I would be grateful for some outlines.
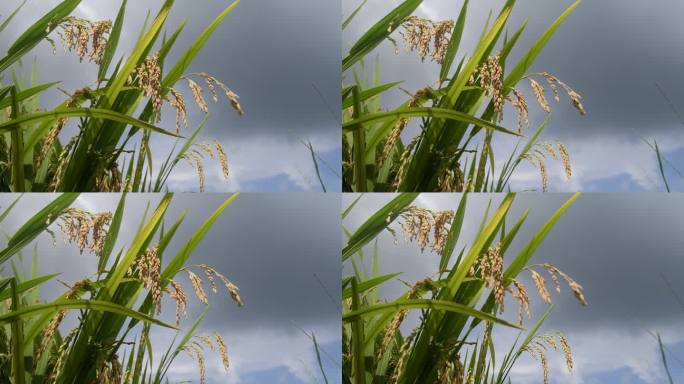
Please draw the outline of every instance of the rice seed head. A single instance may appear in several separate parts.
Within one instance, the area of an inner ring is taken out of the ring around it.
[[[60,217],[61,221],[59,227],[65,238],[65,243],[76,243],[81,254],[87,249],[98,257],[102,252],[112,218],[112,212],[106,212],[92,213],[74,208],[69,208]]]
[[[542,367],[543,379],[544,384],[548,384],[549,378],[549,374],[548,359],[546,353],[546,349],[544,345],[538,342],[532,342],[522,350],[530,354],[534,359],[539,361]]]
[[[136,259],[136,263],[138,274],[138,278],[143,282],[143,287],[149,290],[152,296],[152,302],[156,309],[157,314],[161,314],[161,301],[162,297],[161,278],[161,261],[158,254],[158,245],[148,249]]]
[[[98,21],[92,24],[92,50],[90,56],[93,61],[94,62],[99,65],[103,57],[105,48],[106,48],[108,42],[108,38],[112,27],[112,22],[108,20]]]
[[[230,296],[233,301],[239,306],[245,306],[241,298],[239,288],[229,280],[229,279],[212,267],[204,265],[199,266],[206,268],[210,268],[213,274],[221,280]]]
[[[403,24],[404,30],[401,34],[409,51],[419,50],[417,51],[422,62],[428,54],[430,49],[430,42],[432,41],[433,33],[433,26],[431,21],[414,16],[409,16]]]
[[[498,117],[500,123],[503,119],[503,108],[505,99],[504,94],[503,73],[503,69],[500,64],[500,53],[495,54],[497,55],[491,56],[474,71],[469,83],[474,84],[478,81],[486,96],[491,97],[494,106],[494,110]]]
[[[169,100],[170,105],[176,112],[176,133],[180,133],[181,127],[187,128],[188,124],[187,117],[187,106],[183,95],[177,90],[171,87],[169,91],[172,97]]]
[[[193,145],[200,151],[198,151],[198,155],[203,156],[204,155],[208,156],[211,160],[215,159],[214,149],[210,143],[204,142],[200,142]]]
[[[510,280],[514,288],[509,287],[507,289],[518,302],[519,310],[519,322],[522,326],[523,320],[523,311],[529,320],[531,318],[530,303],[528,292],[523,284],[515,279]],[[512,289],[515,288],[515,290]]]
[[[109,226],[113,217],[111,212],[101,212],[95,213],[92,217],[92,244],[91,249],[94,254],[99,255],[102,253],[109,229]]]
[[[63,369],[67,354],[69,346],[73,340],[79,328],[73,328],[70,332],[63,340],[60,346],[57,351],[57,359],[52,370],[48,379],[48,383],[56,383],[60,377]]]
[[[200,373],[200,384],[206,384],[206,363],[203,349],[195,343],[188,343],[182,350],[184,351],[192,358],[197,362]]]
[[[229,101],[233,109],[240,115],[244,115],[244,111],[241,105],[239,96],[234,92],[228,88],[222,83],[219,82],[219,84],[224,92],[224,93],[226,97]]]
[[[36,168],[39,168],[44,160],[49,154],[52,149],[54,144],[62,130],[66,125],[68,119],[64,118],[60,118],[51,129],[42,145],[42,149],[38,155],[36,163]],[[90,91],[87,87],[82,89],[78,90],[71,95],[64,105],[68,108],[75,107],[77,98],[84,93]]]
[[[441,211],[434,214],[434,220],[433,235],[434,239],[433,243],[431,247],[434,252],[438,254],[442,254],[444,248],[448,237],[449,229],[449,225],[454,215],[453,211]]]
[[[218,103],[219,99],[218,100],[218,95],[216,89],[216,79],[212,76],[206,73],[203,72],[198,74],[204,79],[208,89],[209,89],[212,99],[214,103]]]
[[[171,299],[175,301],[176,305],[176,325],[180,325],[181,316],[184,316],[187,320],[188,316],[188,305],[187,296],[183,287],[181,284],[173,280],[170,280],[170,284],[174,291],[167,290]]]
[[[444,359],[444,363],[438,372],[438,378],[436,384],[463,384],[465,379],[465,370],[462,363],[459,355],[457,354],[453,360],[453,361],[448,358]]]
[[[230,169],[229,168],[229,163],[227,155],[222,145],[218,140],[214,140],[214,144],[217,152],[223,175],[226,180],[229,178]]]
[[[400,33],[409,51],[417,51],[422,63],[429,54],[431,60],[440,64],[443,62],[453,29],[454,22],[450,20],[438,21],[437,22],[427,19],[420,18],[415,16],[411,16],[406,18],[402,25],[404,30]]]
[[[569,342],[565,335],[559,332],[558,337],[564,357],[568,370],[572,372],[574,365],[572,350]]]
[[[570,100],[572,105],[582,116],[586,115],[586,111],[582,103],[582,96],[578,93],[571,87],[556,77],[546,72],[542,72],[540,75],[545,79],[552,89],[554,93],[554,97],[558,103],[560,100],[559,91],[559,87],[563,89],[567,95]]]
[[[70,140],[63,148],[57,160],[57,166],[52,176],[49,189],[53,192],[57,192],[62,181],[62,178],[66,169],[66,167],[70,159],[69,155],[74,147],[76,143],[77,136],[73,136]]]
[[[201,278],[191,271],[186,269],[186,272],[190,281],[195,294],[199,301],[208,306],[208,299],[205,291],[203,286],[203,282]]]
[[[416,240],[421,251],[424,252],[425,248],[429,246],[432,251],[436,253],[441,254],[445,245],[451,221],[453,217],[453,211],[446,211],[436,212],[421,208],[411,206],[400,215],[402,219],[401,227],[408,241],[412,242]]]
[[[405,118],[400,118],[397,122],[387,138],[384,145],[383,149],[382,154],[378,160],[378,166],[382,166],[383,163],[388,159],[390,155],[401,135],[405,127],[408,125],[409,119]]]
[[[554,98],[556,102],[560,102],[560,98],[558,86],[559,86],[559,80],[554,76],[547,72],[542,72],[541,74],[545,79],[547,83],[551,89],[554,96]]]
[[[378,167],[381,167],[390,155],[401,135],[401,134],[411,120],[407,118],[400,118],[395,125],[389,136],[387,138],[384,145],[382,153],[378,160]],[[430,95],[433,91],[431,87],[420,88],[414,95],[406,91],[411,97],[409,103],[409,107],[413,108],[419,105],[422,98]]]
[[[543,334],[545,335],[540,335],[538,336],[539,338],[545,345],[554,350],[558,350],[558,344],[557,344],[555,339],[553,335]]]
[[[420,136],[415,136],[411,141],[405,148],[401,156],[399,163],[400,165],[394,177],[394,180],[392,186],[394,191],[397,192],[403,182],[403,180],[408,170],[408,166],[410,162],[411,154],[414,148],[416,147],[419,140]]]
[[[413,341],[417,335],[418,327],[416,327],[406,339],[399,349],[398,358],[391,376],[390,381],[392,383],[396,383],[403,372],[405,368],[407,360],[411,350],[411,345]]]
[[[550,113],[551,109],[547,99],[546,99],[544,87],[535,80],[533,78],[529,78],[529,81],[537,101],[540,106],[546,113]]]
[[[208,106],[205,100],[203,94],[203,90],[196,82],[191,79],[186,77],[185,78],[192,93],[195,102],[199,109],[204,113],[208,113]]]
[[[542,190],[543,192],[547,192],[549,183],[548,171],[547,171],[545,159],[542,157],[538,157],[537,162],[542,180]]]
[[[503,256],[501,252],[501,244],[497,243],[495,246],[491,247],[483,254],[479,257],[476,263],[479,268],[480,277],[483,281],[485,286],[494,292],[495,301],[499,308],[499,313],[503,313],[504,309],[504,305],[505,287],[503,283]],[[475,266],[471,266],[471,275],[475,275],[476,270]]]
[[[218,289],[215,280],[214,276],[213,271],[214,270],[209,267],[205,268],[201,268],[205,274],[206,277],[210,284],[211,289],[214,294],[218,294]]]
[[[583,287],[572,278],[568,275],[556,267],[545,262],[542,266],[553,276],[556,274],[561,276],[566,282],[573,293],[575,297],[583,306],[587,306],[588,303],[584,294]]]
[[[55,334],[60,325],[66,316],[66,310],[61,310],[54,316],[48,325],[43,332],[41,342],[35,354],[36,356],[35,361],[37,362],[52,342]]]
[[[186,153],[180,158],[189,163],[196,171],[198,176],[199,184],[199,191],[204,192],[206,184],[206,175],[204,167],[204,163],[202,157],[196,151],[190,151]]]
[[[434,50],[432,55],[432,59],[438,64],[442,64],[444,60],[454,26],[454,22],[450,20],[445,20],[443,21],[433,22],[434,36],[433,42]]]
[[[378,349],[378,358],[380,358],[383,354],[387,352],[392,341],[394,340],[396,333],[405,319],[408,311],[402,310],[395,314],[390,323],[385,329],[381,348]]]
[[[551,143],[545,142],[540,142],[539,145],[547,155],[551,156],[552,158],[557,159],[558,155],[554,147]]]
[[[157,122],[160,121],[161,109],[163,104],[162,89],[161,81],[162,77],[161,68],[159,62],[159,53],[155,53],[155,54],[146,58],[135,70],[129,79],[130,84],[136,83],[146,97],[149,97],[152,103],[153,111]]]
[[[530,269],[531,276],[534,283],[541,298],[548,304],[552,304],[552,300],[546,286],[546,281],[543,276],[534,270]]]
[[[582,116],[586,115],[586,111],[582,103],[582,96],[572,89],[571,88],[567,88],[568,93],[567,91],[568,96],[570,99],[572,104],[578,111]]]
[[[76,51],[80,61],[87,58],[94,63],[100,65],[108,39],[111,31],[112,23],[108,20],[93,22],[80,18],[69,16],[64,19],[59,26],[62,30],[58,33],[66,51]],[[53,28],[48,27],[48,32]]]
[[[438,192],[463,192],[464,184],[464,177],[463,172],[460,167],[460,163],[456,162],[454,169],[448,168],[445,169],[443,174],[438,177]]]
[[[227,346],[225,340],[220,334],[216,333],[214,335],[216,342],[218,346],[224,369],[228,372],[230,364],[230,363]]]
[[[523,129],[523,121],[525,128],[529,128],[529,108],[525,97],[523,93],[516,89],[512,89],[513,96],[512,101],[512,106],[516,109],[517,113],[517,122],[518,132],[521,133]]]
[[[244,115],[244,111],[240,103],[240,99],[238,95],[229,88],[222,82],[216,78],[206,73],[202,72],[202,73],[197,74],[204,79],[211,94],[213,100],[216,104],[218,101],[218,95],[216,89],[217,84],[221,89],[234,110],[240,115]]]
[[[563,164],[565,174],[568,180],[572,177],[572,170],[569,153],[567,149],[561,142],[557,142],[557,148],[561,158],[561,160]]]

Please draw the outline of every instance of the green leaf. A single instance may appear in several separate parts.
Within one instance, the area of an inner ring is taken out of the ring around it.
[[[60,4],[47,13],[24,32],[8,49],[7,56],[0,60],[0,72],[2,72],[20,59],[46,38],[53,29],[80,4],[81,0],[63,0]]]
[[[364,102],[395,87],[404,81],[399,81],[381,85],[365,90],[359,93],[359,97],[358,98],[360,102]],[[354,98],[348,97],[343,99],[342,105],[342,109],[346,109],[352,107],[354,103]]]
[[[6,248],[0,251],[0,266],[25,246],[32,241],[39,235],[44,232],[47,227],[62,214],[63,211],[70,206],[79,195],[76,193],[68,193],[60,195],[49,204],[37,213],[18,230],[9,240]]]
[[[406,0],[389,13],[382,19],[369,29],[351,48],[348,54],[342,61],[342,70],[345,71],[352,67],[357,62],[370,52],[389,36],[398,28],[400,27],[405,18],[411,15],[422,2],[422,0]]]
[[[94,300],[76,300],[60,299],[49,303],[26,306],[8,313],[0,314],[0,324],[5,324],[20,319],[36,316],[41,314],[63,310],[86,309],[97,311],[106,312],[129,317],[144,322],[154,324],[173,329],[179,329],[176,327],[149,316],[111,302]]]
[[[59,108],[52,111],[44,112],[37,112],[23,115],[19,118],[2,123],[0,123],[0,132],[6,132],[14,130],[16,125],[30,123],[34,123],[44,121],[48,121],[61,118],[86,117],[103,119],[131,125],[140,128],[175,137],[182,137],[178,135],[167,131],[145,122],[121,113],[107,109],[85,108]]]
[[[376,277],[362,282],[358,284],[358,290],[360,294],[375,287],[385,282],[390,280],[395,277],[400,275],[402,273],[393,273],[385,275]],[[345,300],[352,297],[352,291],[351,287],[347,287],[349,288],[344,289],[342,295],[342,299]]]
[[[357,310],[353,310],[342,315],[342,322],[350,322],[362,318],[388,313],[395,313],[402,310],[415,309],[430,309],[457,313],[514,328],[520,329],[520,326],[514,324],[498,318],[490,314],[479,311],[467,306],[450,301],[437,300],[431,299],[404,299],[388,303],[366,306]]]
[[[385,112],[379,112],[365,115],[359,118],[343,123],[342,127],[344,131],[350,131],[360,129],[363,124],[380,122],[390,120],[397,120],[400,118],[423,117],[428,117],[439,118],[467,123],[516,136],[520,136],[518,133],[511,131],[487,121],[480,119],[466,113],[457,111],[440,108],[422,107],[417,108],[409,108]]]
[[[419,195],[415,193],[402,193],[391,201],[365,221],[350,237],[342,252],[342,261],[346,260],[362,248],[362,247],[373,239],[396,219],[413,201]]]
[[[17,284],[16,291],[19,293],[23,293],[31,289],[36,287],[45,282],[50,280],[55,277],[59,275],[58,272],[57,274],[53,274],[41,276],[36,278],[21,282],[21,283]],[[11,297],[11,291],[2,291],[0,288],[0,301],[5,301]]]

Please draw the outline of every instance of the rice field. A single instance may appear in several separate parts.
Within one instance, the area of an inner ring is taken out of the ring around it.
[[[404,193],[398,195],[384,195],[386,204],[374,212],[355,212],[362,218],[354,229],[345,226],[345,220],[367,196],[359,195],[343,212],[343,229],[347,239],[342,254],[344,274],[342,282],[343,302],[343,383],[498,383],[517,382],[510,372],[522,356],[531,356],[539,362],[538,382],[550,383],[548,360],[556,353],[562,356],[569,371],[574,367],[571,342],[561,331],[542,333],[540,329],[551,313],[558,296],[570,294],[583,306],[589,303],[581,283],[547,261],[534,259],[536,252],[557,223],[580,196],[572,195],[527,239],[520,239],[519,232],[525,225],[529,210],[518,216],[511,213],[516,194],[506,194],[498,205],[487,205],[479,220],[472,215],[465,216],[469,195],[449,195],[459,200],[457,210],[435,211],[417,205],[418,194]],[[439,263],[431,267],[432,273],[417,281],[403,281],[401,271],[387,274],[378,272],[392,266],[396,250],[378,248],[378,237],[384,234],[393,236],[396,242],[413,243],[415,263],[425,263],[424,253],[434,254]],[[502,332],[517,334],[512,345],[503,347],[505,354],[495,354],[503,348],[494,338]],[[401,293],[390,298],[380,292],[393,281]],[[525,244],[519,252],[511,254],[509,247],[515,241]],[[471,240],[460,239],[464,229],[475,230]],[[547,307],[540,314],[530,310],[537,303]],[[525,287],[524,278],[533,280],[533,287]]]
[[[129,245],[121,249],[115,249],[120,232],[128,230],[122,227],[122,218],[126,209],[126,195],[122,195],[115,211],[92,212],[73,206],[79,194],[67,193],[54,198],[10,235],[0,251],[0,266],[3,276],[0,283],[3,309],[0,319],[0,346],[3,352],[0,374],[4,382],[21,383],[78,383],[87,382],[110,383],[167,383],[167,374],[176,359],[183,355],[190,355],[196,362],[196,377],[199,383],[205,383],[207,359],[218,359],[227,371],[231,367],[225,338],[219,333],[201,334],[196,331],[208,311],[195,318],[188,318],[188,309],[195,301],[207,307],[222,296],[233,300],[238,307],[243,305],[239,288],[221,272],[207,264],[191,264],[190,258],[198,245],[217,219],[238,195],[231,195],[199,225],[178,252],[169,255],[167,247],[183,223],[186,214],[170,219],[171,226],[165,226],[167,210],[173,198],[170,194],[163,196],[156,207],[144,213]],[[82,257],[96,259],[96,268],[76,282],[61,281],[59,273],[38,275],[39,264],[47,261],[35,245],[30,261],[25,259],[25,253],[39,236],[51,236],[54,242],[60,241],[80,252]],[[149,336],[152,328],[165,328],[169,332],[167,352],[160,356],[154,356]],[[55,299],[45,300],[41,295],[41,287],[56,280],[64,286]],[[14,208],[24,197],[20,197],[2,210],[1,222],[11,216]],[[161,314],[175,312],[175,322],[162,321]],[[162,307],[162,300],[172,303],[175,308]],[[29,272],[25,271],[26,260],[30,264]]]
[[[349,192],[500,192],[508,190],[510,179],[522,163],[532,164],[538,169],[540,180],[538,190],[545,191],[549,188],[548,162],[558,163],[568,178],[572,177],[570,153],[563,143],[556,140],[542,141],[539,136],[551,122],[552,103],[565,99],[582,115],[586,114],[581,95],[572,87],[550,72],[529,72],[536,59],[560,27],[582,3],[577,0],[552,22],[531,47],[527,47],[517,62],[511,62],[510,55],[520,49],[518,42],[528,23],[510,25],[509,19],[517,1],[507,1],[497,13],[492,13],[484,26],[468,24],[469,1],[454,3],[462,8],[456,20],[432,20],[415,15],[423,0],[405,0],[393,9],[388,9],[385,16],[352,41],[342,63],[343,77],[342,97],[343,129],[343,190]],[[381,83],[383,64],[394,58],[375,54],[380,44],[394,44],[396,53],[403,49],[417,56],[421,62],[434,62],[439,68],[432,83],[415,90],[402,89],[402,79]],[[499,137],[518,138],[520,143],[510,154],[494,153],[494,144]],[[407,94],[406,100],[400,105],[387,108],[382,102],[383,95],[398,89]],[[482,31],[471,52],[464,52],[463,39],[465,29]],[[517,126],[501,127],[505,106],[511,107],[517,115]],[[363,12],[367,2],[363,1],[343,22],[343,33]],[[530,108],[538,108],[548,116],[543,121],[530,122]],[[522,86],[530,87],[532,92],[526,95]]]
[[[120,41],[125,18],[127,1],[122,0],[118,13],[105,20],[89,20],[72,15],[82,0],[70,0],[61,2],[46,14],[40,16],[13,42],[0,62],[0,107],[6,112],[0,115],[0,192],[156,192],[165,190],[169,178],[179,164],[189,164],[197,172],[196,189],[204,192],[208,165],[219,167],[224,178],[230,177],[229,157],[220,141],[197,142],[198,136],[206,124],[206,118],[200,121],[189,121],[189,109],[196,109],[206,116],[212,108],[232,108],[238,116],[244,113],[238,94],[226,85],[227,79],[219,79],[206,72],[190,73],[188,68],[211,36],[237,7],[239,0],[230,3],[206,25],[187,47],[178,47],[178,37],[185,33],[186,23],[169,26],[168,17],[174,5],[174,0],[167,0],[140,28],[140,34],[129,52],[121,52]],[[96,78],[84,79],[81,89],[62,90],[57,82],[38,83],[39,73],[50,70],[51,63],[40,61],[26,70],[22,64],[38,46],[47,44],[76,56],[83,64],[90,63],[98,68]],[[153,135],[176,142],[161,164],[153,164],[153,148],[150,144]],[[58,88],[63,94],[63,101],[54,109],[45,110],[39,99],[43,93]],[[158,127],[163,110],[169,109],[175,114],[175,128],[170,130]],[[13,23],[22,9],[31,5],[25,1],[0,23],[0,34]],[[174,62],[169,57],[179,57]]]

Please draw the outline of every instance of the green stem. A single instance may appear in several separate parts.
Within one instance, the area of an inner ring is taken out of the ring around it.
[[[13,128],[11,132],[12,149],[11,154],[13,192],[25,192],[24,162],[23,161],[23,133],[20,128],[20,124],[16,124]],[[12,86],[10,91],[12,102],[11,121],[18,118],[20,114],[19,108],[19,103],[17,95],[16,87]]]
[[[353,154],[354,172],[355,192],[367,192],[367,184],[365,162],[365,133],[362,124],[358,124],[353,132]],[[361,104],[358,86],[353,88],[353,98],[354,102],[353,117],[354,120],[358,119],[361,114]]]
[[[12,347],[12,369],[14,380],[14,384],[25,384],[24,354],[23,345],[23,330],[22,319],[19,317],[12,321],[11,326],[12,335],[11,339]],[[11,278],[10,285],[12,296],[11,308],[13,312],[20,309],[20,300],[17,285],[16,278]]]
[[[364,362],[364,350],[363,346],[364,342],[363,319],[360,317],[353,321],[352,327],[353,349],[353,357],[355,384],[365,384],[366,382]],[[351,310],[356,312],[360,307],[360,299],[356,277],[351,280],[352,292],[352,303]]]

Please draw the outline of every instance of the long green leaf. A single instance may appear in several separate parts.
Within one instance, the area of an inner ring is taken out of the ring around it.
[[[475,125],[476,126],[486,128],[516,136],[520,136],[518,133],[511,131],[485,120],[480,119],[466,113],[441,108],[422,107],[418,108],[410,108],[385,112],[379,112],[365,115],[359,118],[343,123],[342,127],[344,131],[351,131],[359,128],[363,124],[380,122],[390,120],[398,120],[399,118],[422,117],[429,117],[447,119]]]
[[[442,311],[453,312],[465,315],[514,328],[520,329],[520,326],[498,318],[490,314],[479,311],[467,306],[449,301],[429,299],[405,299],[388,303],[366,306],[357,310],[351,311],[342,315],[342,322],[350,322],[358,319],[387,313],[396,312],[409,309],[423,309],[425,308]]]
[[[59,108],[52,111],[42,112],[38,112],[22,115],[20,118],[6,122],[0,124],[0,132],[8,132],[16,129],[16,126],[20,124],[33,123],[45,121],[49,121],[61,118],[88,117],[114,121],[121,123],[128,124],[140,128],[175,137],[182,137],[174,133],[169,132],[163,129],[116,111],[107,109],[87,108]]]
[[[30,305],[4,314],[0,314],[0,324],[5,324],[16,320],[36,316],[48,312],[56,312],[62,310],[87,309],[91,310],[111,313],[125,316],[148,323],[154,324],[173,329],[178,329],[176,327],[149,316],[111,302],[94,300],[76,300],[60,299],[50,303]]]

